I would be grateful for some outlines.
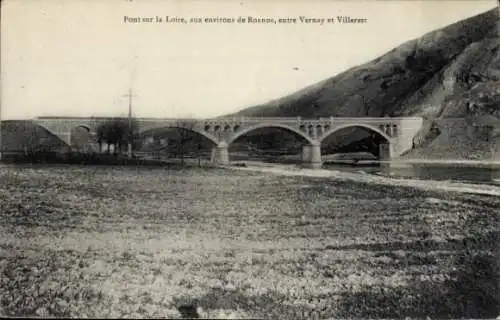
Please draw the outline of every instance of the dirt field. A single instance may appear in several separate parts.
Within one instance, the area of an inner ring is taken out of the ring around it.
[[[193,305],[201,317],[232,318],[316,319],[351,317],[496,317],[499,313],[499,286],[498,252],[494,251],[498,244],[500,200],[496,197],[416,190],[411,188],[341,181],[330,179],[280,176],[261,173],[212,169],[169,170],[160,168],[51,166],[25,167],[2,166],[0,173],[0,315],[17,316],[126,317],[180,317],[180,305]]]

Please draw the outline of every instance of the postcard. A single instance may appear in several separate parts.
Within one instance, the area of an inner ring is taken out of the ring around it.
[[[8,0],[1,2],[0,163],[0,317],[279,319],[410,318],[494,318],[500,315],[499,263],[500,161],[500,11],[496,0],[414,1],[298,1]]]

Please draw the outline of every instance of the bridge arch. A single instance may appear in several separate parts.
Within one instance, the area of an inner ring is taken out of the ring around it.
[[[200,135],[210,140],[216,147],[219,143],[219,141],[216,137],[209,133],[202,130],[199,130],[196,128],[185,127],[180,125],[170,125],[166,124],[166,125],[162,124],[157,126],[151,127],[141,128],[138,132],[139,135],[143,135],[145,132],[150,131],[164,129],[175,129],[186,130]]]
[[[334,127],[334,128],[327,131],[322,135],[320,142],[324,141],[327,138],[336,132],[347,128],[363,128],[370,132],[374,132],[378,134],[383,137],[386,141],[390,143],[391,139],[387,134],[383,132],[378,128],[374,126],[365,124],[357,123],[353,124],[347,124]]]
[[[314,140],[313,140],[303,132],[297,129],[290,126],[284,124],[274,123],[260,123],[248,127],[243,129],[232,136],[231,136],[227,142],[228,146],[229,145],[239,138],[252,131],[263,128],[280,128],[293,133],[303,138],[310,143],[314,143]]]
[[[86,130],[87,132],[91,132],[91,130],[90,126],[86,125],[75,125],[77,126],[72,126],[70,130],[72,132],[76,129],[77,129],[81,128]]]
[[[91,128],[91,126],[84,124],[77,124],[68,126],[69,130],[69,135],[68,140],[70,148],[74,151],[95,152],[101,151],[94,143],[98,143],[94,139]]]
[[[66,140],[62,138],[57,130],[51,126],[47,125],[43,123],[35,122],[32,123],[35,125],[35,132],[40,131],[41,129],[42,133],[44,131],[50,135],[50,136],[55,138],[57,139],[64,144],[64,145],[69,147],[69,140],[66,139]]]
[[[375,143],[377,149],[369,151],[374,156],[380,160],[387,160],[392,158],[392,151],[394,146],[392,144],[391,137],[377,127],[369,124],[357,123],[350,123],[337,126],[327,131],[321,136],[320,143],[323,143],[327,138],[331,136],[335,133],[344,129],[355,128],[366,129],[363,131],[370,133],[372,138],[372,142]],[[374,132],[378,138],[373,136]]]

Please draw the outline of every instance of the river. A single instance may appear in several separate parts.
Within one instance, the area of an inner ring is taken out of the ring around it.
[[[449,181],[460,182],[500,185],[500,168],[481,167],[472,165],[453,165],[421,164],[401,164],[386,166],[371,165],[369,166],[356,166],[332,164],[326,164],[322,167],[325,169],[347,172],[358,172],[362,171],[371,174],[380,174],[386,176],[427,180]]]

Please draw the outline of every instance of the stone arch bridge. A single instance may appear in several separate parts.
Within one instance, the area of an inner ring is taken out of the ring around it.
[[[362,127],[381,136],[386,143],[380,144],[380,160],[389,160],[400,155],[412,147],[413,138],[422,126],[423,119],[416,117],[393,118],[389,117],[381,118],[341,118],[335,117],[312,119],[304,119],[300,117],[263,118],[249,117],[225,117],[227,118],[203,119],[170,119],[148,118],[135,118],[134,120],[138,125],[140,133],[153,129],[168,128],[180,128],[192,131],[204,136],[214,143],[213,156],[213,161],[222,164],[229,163],[228,147],[234,141],[247,133],[260,128],[279,128],[294,133],[302,138],[305,142],[303,149],[303,162],[311,167],[320,167],[322,162],[321,157],[321,142],[327,137],[339,130],[352,127]],[[110,118],[73,118],[51,117],[40,117],[33,120],[34,123],[39,125],[58,137],[71,147],[71,133],[74,128],[84,127],[95,139],[97,128],[100,124],[110,120]]]

